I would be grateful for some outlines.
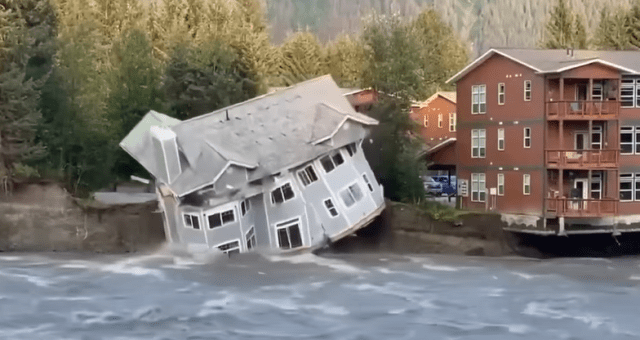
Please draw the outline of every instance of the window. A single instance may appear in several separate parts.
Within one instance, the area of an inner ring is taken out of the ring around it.
[[[624,78],[621,80],[620,95],[620,102],[622,108],[629,108],[638,107],[638,103],[640,98],[638,98],[638,92],[640,81],[640,79],[628,78]]]
[[[424,127],[428,127],[429,123],[428,120],[428,116],[426,113],[423,117],[423,123]]]
[[[593,127],[592,138],[592,144],[591,149],[596,150],[598,150],[602,149],[602,126],[595,126]]]
[[[503,83],[499,83],[498,86],[498,104],[500,105],[504,105],[505,101],[505,84]]]
[[[603,87],[602,83],[595,83],[593,84],[592,93],[592,100],[597,101],[602,101],[603,99]]]
[[[472,158],[484,158],[486,153],[486,129],[473,129],[472,132]]]
[[[331,199],[327,199],[323,201],[326,208],[332,217],[334,217],[338,216],[338,212],[333,203]]]
[[[350,207],[352,206],[363,197],[361,190],[357,184],[358,183],[354,183],[347,188],[343,190],[340,192],[340,196],[344,203],[346,207]]]
[[[497,192],[498,196],[504,196],[505,188],[504,178],[504,174],[503,173],[499,173],[497,176]]]
[[[620,201],[634,201],[634,174],[630,173],[620,174]],[[635,199],[638,199],[637,195]]]
[[[357,152],[357,148],[356,143],[351,143],[346,146],[347,151],[352,158]]]
[[[245,238],[246,242],[247,250],[250,250],[255,248],[257,243],[256,237],[254,229],[254,226],[251,226],[248,232],[246,233]]]
[[[239,241],[234,241],[218,246],[218,249],[222,251],[223,253],[228,255],[230,258],[231,254],[236,254],[240,253],[240,250]]]
[[[602,197],[602,175],[599,173],[594,173],[593,175],[592,173],[591,188],[591,198],[594,199],[601,199]]]
[[[438,114],[438,128],[442,128],[443,126],[443,116],[442,114]]]
[[[531,146],[531,128],[525,127],[524,129],[523,144],[524,148],[530,148]]]
[[[472,87],[472,114],[484,114],[486,111],[486,85],[476,85]]]
[[[224,211],[208,215],[209,229],[213,229],[231,223],[235,221],[234,210],[230,209]]]
[[[282,203],[291,199],[295,197],[294,192],[292,188],[291,183],[287,183],[282,186],[277,188],[271,192],[271,198],[272,204],[277,204]]]
[[[531,81],[529,80],[525,80],[524,83],[524,100],[526,101],[530,101],[531,99]]]
[[[249,199],[246,199],[242,201],[241,206],[241,210],[242,216],[245,216],[246,214],[250,209],[250,203]]]
[[[302,183],[305,187],[318,180],[318,178],[314,169],[312,165],[308,165],[303,169],[297,172],[299,178]]]
[[[531,193],[531,183],[530,174],[523,174],[523,194],[526,195],[530,195]]]
[[[320,159],[320,161],[326,173],[329,173],[335,169],[335,168],[344,163],[344,159],[339,151],[335,151],[332,155],[328,155]]]
[[[200,229],[200,224],[198,216],[194,214],[183,214],[185,227],[187,227],[195,229]]]
[[[620,129],[620,146],[621,150],[620,153],[629,155],[632,154],[640,154],[640,126],[632,127],[634,126],[622,126]]]
[[[281,223],[276,225],[276,232],[278,240],[279,247],[282,249],[291,249],[303,246],[302,245],[302,242],[298,219],[295,220]]]
[[[456,126],[457,120],[456,113],[449,113],[449,131],[451,132],[455,132],[456,130]]]
[[[497,130],[498,140],[497,147],[499,151],[503,151],[505,148],[505,139],[504,128],[500,128]]]
[[[485,173],[471,173],[471,202],[484,202],[486,195],[486,190]]]
[[[371,192],[373,192],[374,191],[372,186],[366,175],[367,174],[362,174],[364,180],[368,187]]]

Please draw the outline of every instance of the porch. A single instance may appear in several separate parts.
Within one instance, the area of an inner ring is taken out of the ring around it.
[[[547,80],[547,88],[548,90],[545,105],[547,119],[552,120],[564,119],[573,120],[585,120],[594,119],[603,120],[618,119],[620,108],[620,104],[618,91],[620,80],[619,76],[615,71],[609,75],[601,75],[601,78],[592,78],[590,73],[582,74],[560,74]]]
[[[552,101],[546,102],[547,119],[551,120],[563,119],[582,120],[592,119],[605,120],[613,120],[618,119],[620,104],[617,99],[603,101],[599,100],[588,100]]]
[[[579,217],[594,217],[613,216],[617,215],[619,200],[611,198],[595,199],[569,198],[546,198],[546,209],[547,213],[560,217],[570,217],[574,218]]]
[[[599,149],[593,150],[572,150],[545,150],[547,167],[552,168],[581,169],[590,168],[594,169],[609,168],[617,168],[619,165],[619,150],[603,150]]]
[[[618,177],[618,169],[610,170],[547,170],[547,184],[548,192],[545,198],[545,212],[549,215],[555,217],[571,217],[575,218],[613,216],[617,215],[619,202]]]

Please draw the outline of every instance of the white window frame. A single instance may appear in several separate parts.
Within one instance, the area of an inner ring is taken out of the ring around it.
[[[599,173],[593,173],[592,176],[590,184],[591,186],[590,193],[591,191],[591,197],[589,198],[596,199],[602,199],[603,183],[602,179],[602,175]],[[596,183],[598,184],[598,189],[596,190],[593,189],[593,184],[597,184]],[[594,198],[594,193],[597,193],[597,198]]]
[[[284,203],[291,200],[295,199],[296,195],[295,190],[293,186],[292,181],[288,181],[274,189],[270,191],[270,196],[272,205],[275,205]],[[286,185],[290,185],[293,196],[287,199],[284,195],[284,189],[283,189]],[[273,193],[278,190],[280,190],[284,201],[276,203]]]
[[[530,127],[524,127],[523,130],[523,148],[531,148],[532,142],[532,137],[531,139],[532,133],[532,131]],[[528,141],[528,145],[527,147],[527,143]]]
[[[231,203],[220,206],[216,207],[204,213],[207,225],[208,231],[216,228],[221,228],[229,224],[233,223],[238,222],[237,214],[236,209],[236,203]],[[218,226],[212,227],[209,219],[210,217],[219,213],[220,223],[222,223]],[[233,213],[233,220],[225,222],[223,221],[222,214],[230,211]]]
[[[366,174],[367,173],[362,173],[363,181],[364,179],[365,183],[370,191],[371,192],[375,191],[374,190],[374,189]]]
[[[443,126],[443,114],[441,113],[439,114],[438,115],[438,128],[442,128]]]
[[[472,98],[471,107],[471,114],[486,114],[486,85],[472,85],[472,91],[471,100]],[[477,104],[477,107],[473,106]]]
[[[182,224],[183,224],[185,228],[187,228],[195,230],[203,230],[203,226],[199,218],[200,218],[199,213],[182,213],[183,218],[182,219]],[[195,218],[198,222],[198,228],[194,228],[193,225],[193,218]],[[190,217],[191,222],[187,224],[186,216]]]
[[[254,225],[253,224],[245,234],[245,239],[247,250],[251,250],[256,248],[257,242],[257,237],[256,237]]]
[[[505,83],[498,83],[498,105],[504,105],[506,97],[505,98],[506,87]]]
[[[640,126],[620,126],[620,136],[619,134],[620,141],[620,149],[621,147],[620,155],[640,155]],[[631,134],[631,142],[622,142],[622,134]],[[627,153],[622,151],[622,147],[627,145],[631,145],[631,152]]]
[[[312,164],[308,164],[308,165],[301,169],[297,171],[298,180],[300,181],[303,187],[306,187],[310,185],[319,180],[319,178]],[[312,179],[311,172],[315,178],[316,179]]]
[[[241,214],[242,218],[244,216],[250,211],[251,207],[250,200],[247,198],[241,202]]]
[[[620,202],[631,202],[635,200],[638,200],[638,197],[635,197],[635,181],[638,179],[634,179],[634,174],[632,173],[620,173],[619,182]],[[622,194],[623,190],[625,192],[630,192],[630,199],[622,199]],[[622,183],[629,183],[630,187],[630,189],[622,189]],[[637,177],[637,173],[635,177]]]
[[[620,108],[629,108],[640,107],[639,103],[640,99],[638,95],[638,91],[640,87],[640,79],[632,78],[622,78],[620,86]],[[630,101],[631,105],[625,105],[623,104]],[[627,92],[627,94],[623,94],[623,90]]]
[[[532,97],[532,85],[531,80],[525,80],[524,83],[524,101],[531,101]]]
[[[423,117],[423,123],[424,127],[428,127],[429,125],[428,114],[424,114]]]
[[[497,176],[497,195],[500,196],[504,196],[505,190],[505,178],[504,173],[498,173]]]
[[[363,199],[364,195],[364,193],[360,187],[357,181],[355,181],[344,187],[340,190],[338,191],[338,195],[342,204],[346,209],[350,209],[355,206],[356,206],[359,201]],[[343,192],[347,192],[353,200],[353,202],[351,205],[347,205],[343,197]],[[360,193],[360,196],[357,200],[352,190],[353,186],[357,187]]]
[[[498,128],[497,133],[497,139],[498,137],[497,144],[497,150],[500,151],[504,151],[505,149],[505,129],[503,128]]]
[[[531,175],[529,174],[523,174],[523,195],[531,195]]]
[[[471,129],[471,158],[486,158],[486,129]],[[477,148],[477,156],[474,156],[474,152]]]
[[[238,253],[241,253],[241,243],[240,239],[233,239],[219,244],[213,247],[223,252],[226,255],[230,257],[232,252],[236,250],[237,250]],[[223,250],[224,249],[219,249],[222,247],[233,243],[237,243],[237,247],[235,247]]]
[[[280,249],[296,249],[304,246],[304,238],[302,232],[301,222],[301,218],[299,216],[289,220],[276,223],[275,227],[275,231],[277,246]],[[297,224],[298,225],[298,229],[300,237],[300,241],[301,245],[295,248],[291,246],[291,236],[287,228]],[[289,248],[284,248],[280,247],[280,239],[279,230],[282,229],[287,229],[287,235],[289,244]]]
[[[455,132],[456,130],[457,118],[456,113],[449,113],[449,132]]]
[[[602,101],[604,97],[603,88],[603,84],[601,83],[593,83],[591,100],[596,101]]]
[[[486,202],[486,177],[485,173],[471,173],[471,202]],[[474,194],[477,194],[477,196],[474,200]]]
[[[357,145],[354,141],[354,143],[347,144],[345,148],[350,157],[353,157],[356,153],[357,155]]]
[[[337,218],[340,214],[336,206],[333,202],[332,198],[328,198],[324,200],[323,199],[323,204],[330,218]],[[334,215],[332,214],[331,209],[335,210],[336,214]],[[327,204],[328,201],[331,205],[331,207],[330,208]]]
[[[337,167],[345,163],[346,162],[346,158],[344,156],[340,151],[341,150],[335,150],[335,151],[331,153],[321,157],[318,160],[320,166],[326,174],[333,172]],[[331,162],[333,164],[333,168],[329,170],[325,169],[324,164],[323,166],[322,160],[326,158],[328,158]],[[339,154],[342,159],[342,163],[338,164],[336,162],[334,159]]]

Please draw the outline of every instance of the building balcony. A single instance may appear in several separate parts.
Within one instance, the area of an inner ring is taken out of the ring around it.
[[[594,217],[613,216],[617,215],[619,200],[610,198],[598,199],[586,199],[564,198],[546,198],[546,212],[552,214],[558,217],[568,217],[572,218],[581,217]]]
[[[608,150],[595,149],[591,150],[545,150],[546,162],[548,168],[579,169],[602,169],[617,168],[619,165],[619,150]]]
[[[568,120],[613,120],[618,119],[620,106],[619,101],[615,100],[599,101],[573,100],[575,101],[552,101],[546,103],[546,112],[549,120],[565,119]]]

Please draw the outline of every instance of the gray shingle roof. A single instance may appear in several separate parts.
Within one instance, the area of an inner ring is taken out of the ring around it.
[[[496,48],[488,51],[451,78],[447,82],[455,82],[463,77],[477,66],[492,56],[498,54],[527,66],[539,73],[555,73],[587,64],[596,62],[620,69],[623,73],[632,74],[640,74],[640,51],[604,51],[582,50],[574,50],[572,55],[568,53],[565,49],[558,50],[540,49],[522,49]]]
[[[330,145],[318,142],[331,137],[347,119],[365,125],[374,125],[379,123],[374,119],[355,111],[331,77],[323,76],[194,118],[172,125],[171,129],[176,133],[178,146],[184,155],[183,173],[169,186],[177,195],[181,196],[210,184],[230,162],[256,171],[250,171],[249,181],[273,174],[315,158],[342,145]],[[142,149],[137,152],[129,152],[144,166],[148,157]],[[132,139],[133,130],[123,143]],[[153,174],[154,167],[145,167]],[[136,131],[136,135],[147,136]]]

